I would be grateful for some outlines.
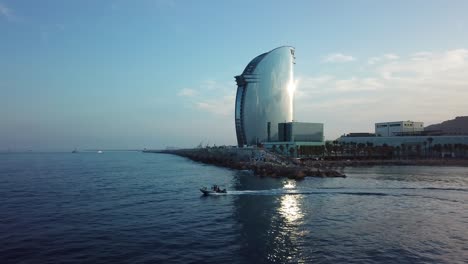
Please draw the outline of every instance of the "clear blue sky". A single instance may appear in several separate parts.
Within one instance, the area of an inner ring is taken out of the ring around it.
[[[468,1],[253,1],[101,0],[60,1],[0,0],[0,149],[68,150],[75,148],[159,148],[167,146],[194,146],[200,144],[235,144],[233,113],[236,87],[233,76],[239,74],[253,57],[282,45],[293,45],[296,49],[296,76],[298,80],[296,95],[295,118],[300,121],[323,122],[327,139],[332,139],[345,132],[372,131],[374,122],[411,119],[429,124],[467,114],[466,100],[468,96]]]

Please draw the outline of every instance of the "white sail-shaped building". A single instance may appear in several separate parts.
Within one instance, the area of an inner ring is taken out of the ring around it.
[[[294,51],[294,47],[284,46],[255,57],[247,66],[241,75],[235,77],[238,86],[237,91],[235,109],[235,123],[238,146],[253,145],[261,142],[278,141],[278,123],[293,122],[293,99],[295,86],[293,68],[295,62]]]

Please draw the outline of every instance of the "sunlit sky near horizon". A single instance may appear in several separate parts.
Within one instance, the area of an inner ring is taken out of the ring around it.
[[[240,74],[252,58],[279,46],[290,45],[296,48],[295,76],[298,83],[295,96],[295,121],[325,123],[325,139],[333,139],[348,132],[373,132],[375,122],[405,120],[422,121],[428,125],[468,114],[468,1],[255,1],[101,0],[60,1],[0,0],[0,150],[23,150],[122,149],[163,148],[167,146],[190,147],[200,144],[235,145],[234,106],[236,86],[233,76]]]

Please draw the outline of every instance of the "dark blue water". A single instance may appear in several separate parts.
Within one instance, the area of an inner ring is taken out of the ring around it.
[[[248,173],[200,164],[177,156],[131,152],[104,152],[106,153],[0,154],[0,263],[468,263],[468,168],[448,167],[382,167],[345,169],[348,178],[342,179],[309,178],[300,182],[282,179],[260,178]],[[230,192],[227,196],[203,197],[197,188],[214,184],[224,185]]]

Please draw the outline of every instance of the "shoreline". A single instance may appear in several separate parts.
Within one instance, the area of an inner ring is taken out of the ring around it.
[[[321,160],[293,159],[286,157],[260,149],[240,149],[218,148],[198,148],[195,149],[155,150],[143,150],[144,153],[158,153],[175,155],[187,158],[194,161],[237,170],[251,170],[256,176],[277,178],[284,177],[291,179],[301,180],[307,177],[347,177],[342,172],[344,168],[349,167],[395,166],[432,166],[447,167],[451,166],[462,167],[468,167],[468,159],[439,159],[377,160],[367,159],[357,160]]]
[[[262,177],[268,177],[277,178],[286,177],[290,179],[301,180],[307,177],[345,177],[347,176],[333,169],[319,166],[308,166],[292,160],[257,149],[204,149],[191,149],[169,150],[154,151],[148,150],[142,151],[145,153],[155,153],[170,154],[185,157],[194,161],[237,170],[250,170],[256,175]]]

